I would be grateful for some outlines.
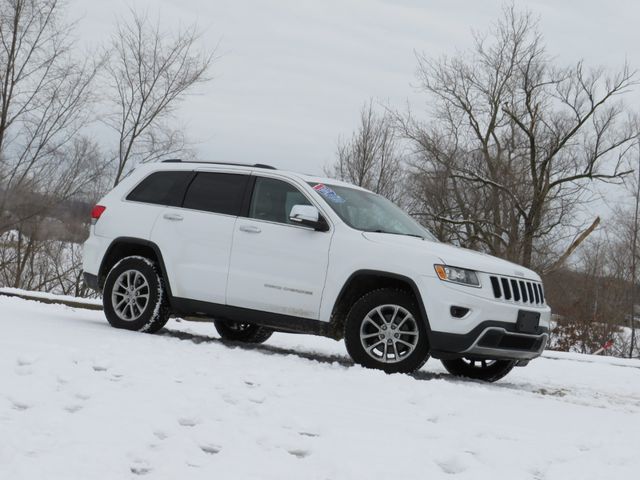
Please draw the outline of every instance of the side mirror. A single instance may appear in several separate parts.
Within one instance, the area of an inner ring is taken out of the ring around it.
[[[289,220],[293,223],[309,227],[321,231],[325,231],[329,229],[325,219],[321,216],[319,211],[315,206],[307,205],[294,205],[291,210],[289,216]]]

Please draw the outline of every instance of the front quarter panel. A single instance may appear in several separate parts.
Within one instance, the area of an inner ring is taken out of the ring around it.
[[[327,275],[327,280],[320,310],[320,319],[326,321],[330,320],[333,308],[344,286],[354,273],[360,270],[385,272],[399,277],[406,277],[416,283],[422,276],[435,275],[432,264],[440,262],[439,258],[431,255],[427,252],[420,252],[418,262],[417,253],[411,249],[391,247],[387,244],[372,242],[363,237],[362,233],[349,228],[344,225],[337,225],[331,249]]]

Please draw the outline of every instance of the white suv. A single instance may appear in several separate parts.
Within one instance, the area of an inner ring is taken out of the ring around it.
[[[429,356],[440,359],[450,373],[493,381],[540,355],[548,340],[550,309],[546,304],[540,277],[534,272],[504,260],[438,242],[432,235],[399,208],[381,196],[343,182],[277,170],[267,166],[171,161],[142,165],[102,199],[92,212],[93,225],[84,249],[84,278],[88,286],[102,292],[105,315],[113,327],[150,332],[161,330],[171,315],[212,320],[223,339],[255,343],[265,341],[273,331],[307,333],[345,340],[347,351],[358,364],[390,372],[411,372],[421,367]]]

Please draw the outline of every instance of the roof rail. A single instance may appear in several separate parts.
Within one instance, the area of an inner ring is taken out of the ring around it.
[[[167,159],[162,161],[162,163],[197,163],[202,164],[221,165],[238,166],[258,168],[276,170],[276,168],[270,165],[257,163],[258,164],[231,163],[233,162],[218,162],[196,161],[187,161],[179,159]]]

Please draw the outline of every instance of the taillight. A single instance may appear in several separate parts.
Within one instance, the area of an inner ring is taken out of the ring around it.
[[[101,205],[95,205],[92,210],[91,213],[91,223],[94,224],[96,223],[98,219],[99,219],[106,209],[106,207]]]

